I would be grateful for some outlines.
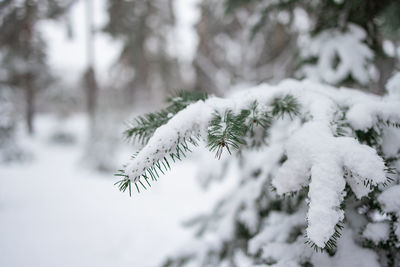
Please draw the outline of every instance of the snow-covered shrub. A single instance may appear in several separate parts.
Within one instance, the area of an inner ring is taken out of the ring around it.
[[[237,158],[232,155],[225,170],[240,165],[239,181],[233,190],[225,194],[210,213],[195,218],[190,224],[196,229],[196,236],[191,244],[186,244],[167,260],[164,266],[251,266],[397,266],[400,262],[400,227],[397,222],[400,217],[400,176],[400,98],[392,94],[381,97],[346,88],[337,88],[308,81],[286,80],[275,86],[264,84],[235,94],[227,98],[181,95],[170,100],[170,105],[164,110],[138,118],[126,135],[141,142],[145,145],[118,174],[122,179],[117,183],[121,191],[146,188],[163,173],[173,166],[172,162],[185,156],[199,144],[205,143],[209,150],[214,152],[217,159],[228,154],[237,154]],[[391,92],[399,87],[394,78],[389,84]]]

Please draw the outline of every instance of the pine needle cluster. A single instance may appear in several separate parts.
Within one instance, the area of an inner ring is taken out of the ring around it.
[[[156,129],[165,124],[176,114],[180,111],[185,108],[190,104],[200,100],[205,100],[208,96],[204,93],[196,91],[197,92],[190,92],[182,91],[177,93],[176,97],[171,97],[167,99],[168,106],[160,111],[139,116],[133,120],[133,122],[128,123],[128,129],[124,133],[125,137],[129,140],[143,144],[147,143],[150,138],[153,134]]]

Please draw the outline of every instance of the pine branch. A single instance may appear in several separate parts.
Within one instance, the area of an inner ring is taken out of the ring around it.
[[[273,109],[272,110],[272,115],[279,118],[284,118],[286,114],[287,115],[292,119],[300,113],[300,105],[297,101],[294,96],[290,95],[286,95],[283,97],[275,98],[272,103],[271,105]]]
[[[400,122],[393,121],[389,120],[385,120],[387,121],[382,121],[383,125],[385,125],[387,127],[393,127],[399,129],[400,129]]]
[[[241,110],[236,114],[230,109],[226,109],[222,115],[215,111],[208,122],[207,135],[207,145],[210,151],[216,151],[216,156],[219,160],[225,147],[231,155],[233,149],[239,150],[241,146],[247,145],[246,138],[254,141],[254,127],[262,127],[265,131],[271,126],[273,117],[282,118],[287,115],[291,118],[299,113],[299,105],[294,97],[290,95],[273,99],[270,106],[265,105],[263,106],[259,105],[257,101],[253,101],[249,107]],[[163,174],[171,168],[168,159],[173,161],[180,160],[185,157],[187,152],[190,152],[189,143],[197,147],[200,136],[195,134],[190,129],[189,132],[182,133],[177,133],[177,140],[170,140],[171,147],[155,148],[154,154],[165,154],[159,159],[145,158],[145,166],[142,171],[136,170],[134,175],[123,172],[120,172],[116,175],[124,178],[116,183],[121,191],[126,191],[128,188],[131,195],[131,185],[133,182],[138,192],[141,185],[145,189],[150,185],[149,180],[154,181],[158,179],[160,174]],[[155,113],[148,114],[143,117],[136,118],[137,126],[127,130],[127,136],[142,142],[147,143],[157,128],[168,122],[173,116],[171,112],[178,112],[197,99],[204,100],[205,95],[186,93],[182,93],[177,97],[168,99],[170,106],[165,110]],[[131,158],[135,160],[136,155]],[[193,126],[197,127],[195,122]]]
[[[153,181],[157,181],[161,174],[165,175],[164,174],[171,169],[171,165],[166,155],[162,160],[156,160],[152,166],[153,167],[145,168],[141,175],[132,179],[126,174],[124,169],[119,170],[119,173],[115,174],[116,176],[124,177],[113,185],[117,185],[120,191],[125,192],[128,188],[130,197],[131,195],[131,184],[133,183],[138,193],[140,193],[139,185],[143,188],[147,190],[146,186],[151,187],[149,180]],[[189,143],[195,146],[199,145],[195,138],[183,138],[183,141],[178,143],[175,151],[170,153],[169,153],[168,157],[175,163],[177,160],[182,161],[182,156],[186,157],[185,152],[192,152],[189,147]],[[135,159],[135,156],[132,156],[132,159]],[[146,181],[144,184],[142,180]]]
[[[251,105],[250,109],[250,113],[248,126],[251,132],[253,130],[254,126],[260,126],[265,129],[270,127],[272,123],[272,117],[270,113],[260,110],[259,105],[257,101],[254,101]]]
[[[280,118],[284,118],[287,114],[292,120],[294,116],[299,114],[300,105],[292,95],[286,95],[283,97],[275,98],[271,104],[272,111],[267,111],[260,109],[257,101],[253,101],[248,109],[242,109],[238,115],[233,114],[232,110],[226,111],[224,115],[216,113],[210,123],[208,130],[208,146],[211,152],[216,151],[216,158],[220,159],[224,148],[231,154],[231,148],[234,148],[238,150],[241,145],[247,145],[245,139],[246,135],[249,134],[250,139],[254,138],[254,126],[260,126],[265,130],[271,126],[273,117]],[[256,145],[255,141],[252,145]]]
[[[328,241],[326,242],[324,247],[322,248],[320,247],[312,241],[308,239],[308,240],[303,243],[310,245],[310,247],[314,249],[314,251],[319,252],[326,252],[330,254],[334,254],[333,253],[336,249],[337,245],[337,241],[341,236],[341,231],[342,231],[344,227],[343,222],[340,222],[336,224],[334,231],[334,233]],[[305,234],[305,238],[309,238],[306,236]]]
[[[214,152],[216,149],[216,156],[219,160],[225,147],[231,155],[231,147],[239,149],[240,145],[246,144],[244,137],[247,132],[248,128],[245,122],[247,118],[250,114],[249,110],[246,109],[241,111],[239,115],[234,115],[232,110],[227,110],[223,116],[215,112],[214,118],[212,119],[208,128],[208,146],[211,152]]]
[[[196,102],[200,100],[205,100],[209,97],[204,93],[196,91],[197,92],[188,92],[182,91],[178,92],[176,97],[172,97],[167,99],[167,103],[169,103],[169,106],[162,110],[158,112],[150,113],[140,116],[134,120],[134,122],[129,123],[129,127],[124,133],[127,139],[135,141],[143,144],[147,143],[150,138],[153,134],[156,129],[165,124],[177,113],[185,108],[192,103]]]
[[[284,208],[289,212],[296,210],[308,194],[309,202],[307,217],[307,243],[317,251],[334,254],[343,228],[343,221],[346,202],[376,200],[376,208],[372,209],[368,206],[369,210],[382,211],[376,197],[395,176],[391,174],[394,170],[391,166],[398,158],[397,154],[386,160],[382,148],[382,134],[386,126],[399,127],[395,122],[398,115],[395,103],[388,107],[378,98],[370,99],[371,110],[362,101],[364,97],[349,93],[349,99],[342,103],[347,94],[339,95],[332,88],[322,86],[313,88],[311,83],[290,81],[281,86],[266,88],[261,86],[249,92],[239,93],[227,99],[222,99],[215,97],[188,105],[193,100],[183,101],[186,97],[170,99],[170,106],[176,104],[187,107],[166,120],[165,110],[154,114],[154,118],[138,122],[138,128],[143,127],[143,133],[138,135],[142,142],[147,143],[132,162],[116,175],[122,178],[116,184],[121,191],[129,191],[130,196],[134,184],[138,193],[142,188],[146,189],[171,167],[170,162],[183,159],[191,151],[190,144],[197,145],[197,139],[206,140],[208,149],[213,151],[219,159],[225,148],[231,154],[234,149],[238,150],[251,146],[255,139],[272,141],[274,145],[269,152],[287,155],[287,161],[279,160],[279,156],[265,158],[273,162],[271,166],[278,167],[277,172],[262,172],[269,183],[272,175],[272,183],[277,190],[277,194],[287,199],[289,204]],[[206,233],[213,227],[201,222],[198,233]],[[302,112],[302,121],[297,120],[291,126],[289,120],[300,114]],[[241,233],[257,225],[249,225],[240,230],[242,226],[235,226]],[[262,158],[253,157],[249,159],[262,163]],[[277,119],[284,119],[285,123],[273,124]],[[320,216],[330,216],[321,224]],[[144,129],[149,120],[156,123]],[[365,121],[358,121],[361,112]],[[241,199],[233,205],[240,207]],[[154,129],[156,124],[161,125],[157,131]],[[270,140],[263,138],[272,133]],[[297,231],[295,237],[297,242],[297,238],[301,231]],[[239,224],[249,222],[238,220]],[[321,215],[323,208],[328,210]],[[312,87],[309,91],[305,85]],[[288,132],[282,130],[283,125]]]
[[[251,113],[247,120],[247,124],[248,130],[247,138],[249,146],[254,147],[258,147],[266,144],[266,140],[268,136],[268,129],[272,126],[273,118],[271,112],[268,112],[261,109],[257,101],[255,101],[251,104],[250,109]]]

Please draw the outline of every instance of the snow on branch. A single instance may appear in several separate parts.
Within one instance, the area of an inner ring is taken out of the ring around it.
[[[132,182],[139,192],[138,183],[145,188],[150,185],[149,180],[155,180],[171,167],[170,161],[181,160],[200,140],[205,141],[210,151],[215,151],[218,159],[224,150],[233,154],[233,150],[250,149],[257,135],[253,134],[256,128],[266,133],[262,137],[268,139],[268,131],[280,120],[292,121],[298,123],[291,136],[283,140],[285,154],[287,158],[272,179],[272,183],[278,195],[285,195],[304,189],[308,189],[307,235],[313,246],[318,248],[333,247],[339,235],[340,227],[345,215],[341,205],[346,195],[345,187],[347,183],[357,198],[367,197],[374,187],[387,182],[385,162],[373,148],[359,142],[356,138],[357,131],[361,131],[376,127],[385,127],[400,124],[400,100],[379,97],[344,88],[339,89],[307,81],[286,80],[276,86],[262,85],[235,94],[228,98],[209,97],[183,107],[153,132],[143,148],[118,175],[123,177],[118,183],[121,190],[131,189]],[[141,124],[140,119],[134,127],[138,128]],[[141,134],[128,130],[132,135]],[[343,131],[344,126],[348,131]]]
[[[230,154],[232,149],[236,149],[245,144],[244,138],[249,135],[254,127],[260,127],[267,128],[271,117],[282,117],[286,114],[291,117],[296,115],[298,106],[294,98],[283,95],[276,87],[274,91],[262,90],[269,94],[273,93],[272,97],[262,105],[257,105],[259,97],[257,93],[261,90],[256,90],[246,96],[238,96],[228,100],[215,97],[210,98],[205,101],[201,100],[184,108],[168,120],[168,122],[156,129],[142,150],[134,156],[132,161],[116,175],[124,178],[116,183],[122,191],[131,190],[131,183],[134,183],[139,192],[137,182],[143,187],[150,186],[149,180],[155,180],[162,174],[170,169],[170,161],[181,160],[187,153],[191,151],[190,146],[197,146],[199,140],[206,140],[210,151],[217,151],[216,157],[220,157],[225,148]],[[141,133],[128,129],[129,137],[134,139],[136,133],[142,141]],[[138,125],[132,129],[139,129],[141,122],[137,121]]]
[[[372,65],[372,60],[374,56],[373,51],[364,43],[367,36],[365,31],[357,25],[353,24],[349,24],[345,31],[334,28],[326,30],[316,36],[303,35],[300,39],[301,57],[305,59],[316,58],[317,62],[314,64],[306,64],[300,69],[300,73],[304,74],[308,78],[317,81],[326,82],[332,84],[337,84],[345,80],[346,78],[351,77],[360,84],[365,85],[373,78],[371,74]]]

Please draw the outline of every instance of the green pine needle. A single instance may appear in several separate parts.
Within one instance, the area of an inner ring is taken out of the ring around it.
[[[125,137],[130,140],[143,144],[147,143],[150,138],[153,134],[156,129],[165,124],[177,113],[185,108],[192,103],[196,102],[200,100],[205,100],[209,97],[205,93],[196,91],[197,92],[188,92],[182,91],[177,93],[175,97],[168,98],[167,101],[170,105],[168,107],[158,112],[146,114],[137,118],[132,122],[128,123],[129,127],[124,133]]]
[[[236,149],[239,149],[240,145],[244,145],[246,143],[244,137],[248,129],[245,123],[246,118],[249,116],[250,112],[249,110],[243,110],[237,115],[234,114],[232,110],[227,110],[222,117],[219,113],[215,113],[213,118],[210,123],[208,130],[208,146],[211,152],[216,151],[216,156],[219,160],[225,147],[230,154],[231,154],[230,146]]]
[[[286,114],[287,115],[292,119],[300,113],[300,106],[296,99],[296,98],[291,95],[286,95],[283,97],[275,98],[272,103],[272,115],[277,117],[280,118],[284,118]]]

